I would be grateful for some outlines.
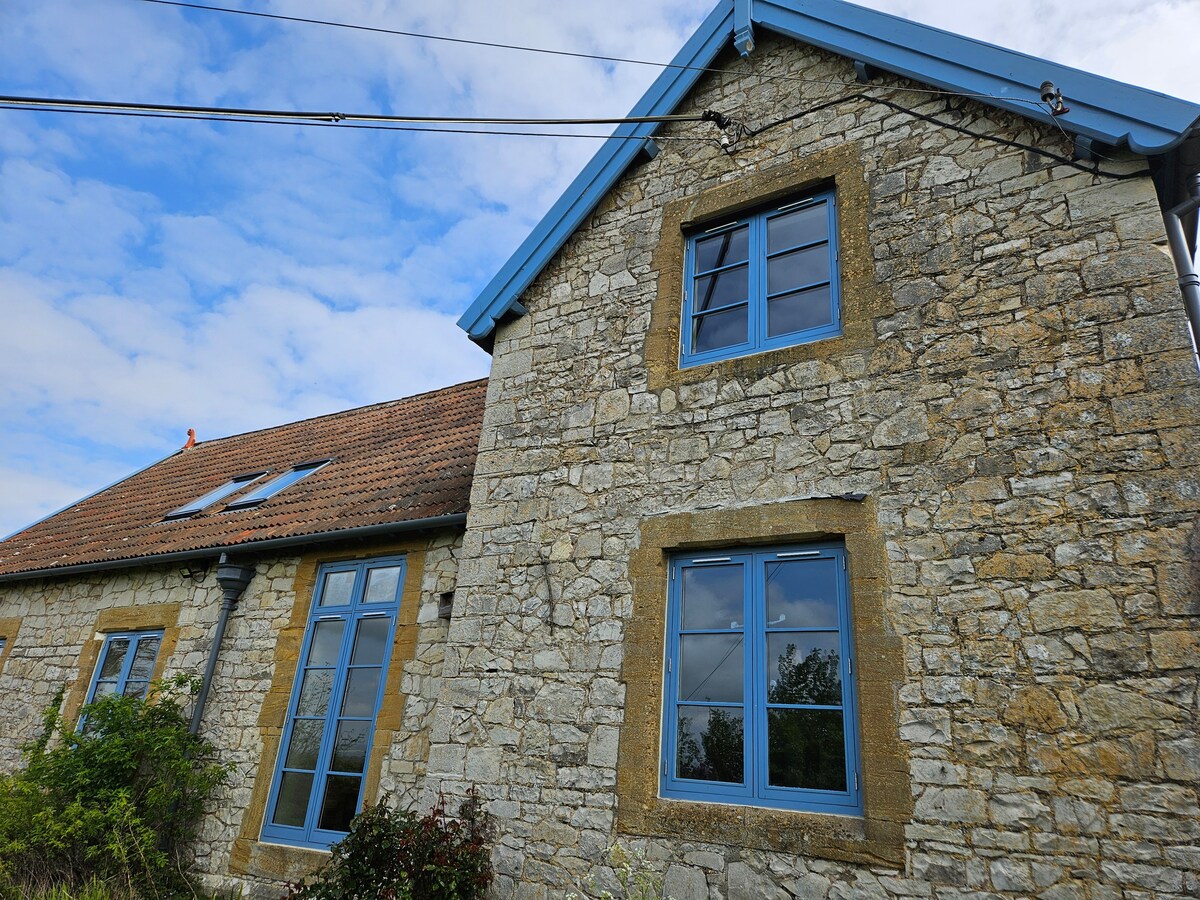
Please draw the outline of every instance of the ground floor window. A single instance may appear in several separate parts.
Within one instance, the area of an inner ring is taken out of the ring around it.
[[[386,676],[405,573],[403,557],[324,565],[320,568],[291,698],[262,834],[264,840],[321,848],[340,840],[349,831],[349,823],[361,807],[366,764],[369,757]]]
[[[163,637],[162,630],[110,633],[106,635],[93,678],[85,702],[90,703],[106,695],[115,694],[144,698],[147,694]]]
[[[840,543],[676,555],[670,566],[662,785],[663,797],[824,812],[861,813],[861,800],[846,551]]]

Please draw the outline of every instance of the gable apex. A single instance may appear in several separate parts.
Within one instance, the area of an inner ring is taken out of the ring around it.
[[[840,0],[721,0],[630,112],[630,118],[671,115],[722,50],[732,43],[742,56],[753,55],[758,35],[767,30],[850,59],[859,71],[878,70],[977,100],[1044,124],[1051,123],[1092,144],[1122,147],[1147,157],[1169,153],[1195,133],[1200,125],[1200,105]],[[619,126],[458,321],[473,340],[487,345],[498,322],[508,315],[525,313],[519,298],[644,149],[661,125],[654,123],[631,123]],[[1065,95],[1070,110],[1055,116],[1041,99],[1041,86],[1049,80]]]

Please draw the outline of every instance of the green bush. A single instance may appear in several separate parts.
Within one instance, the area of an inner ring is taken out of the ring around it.
[[[194,679],[184,677],[153,685],[146,700],[108,695],[85,708],[86,729],[80,730],[59,718],[57,701],[46,713],[41,737],[25,748],[25,768],[0,779],[0,898],[24,897],[54,890],[92,895],[98,883],[112,896],[161,898],[193,893],[186,872],[184,846],[194,836],[208,796],[228,776],[228,767],[213,763],[213,748],[206,741],[189,733],[183,705],[197,687]]]
[[[291,888],[287,896],[293,900],[352,900],[357,897],[384,900],[483,900],[492,879],[489,843],[491,833],[489,818],[472,790],[454,818],[447,813],[444,798],[425,816],[386,807],[387,799],[367,809],[351,822],[349,835],[333,847],[330,860],[311,880]]]

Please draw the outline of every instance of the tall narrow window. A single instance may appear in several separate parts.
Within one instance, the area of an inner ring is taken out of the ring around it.
[[[814,545],[749,552],[711,553],[676,558],[672,561],[662,793],[668,797],[826,812],[861,812],[845,552],[841,545]]]
[[[370,753],[391,649],[405,571],[402,557],[349,563],[321,566],[296,676],[262,835],[263,839],[322,849],[344,837],[361,805],[366,766]]]
[[[828,190],[765,209],[690,235],[687,240],[685,294],[682,335],[681,364],[686,367],[821,339],[840,334],[840,314],[835,194]]]
[[[146,697],[163,635],[163,631],[142,631],[138,632],[110,633],[106,637],[86,700],[87,704],[107,694],[120,694],[125,696]]]

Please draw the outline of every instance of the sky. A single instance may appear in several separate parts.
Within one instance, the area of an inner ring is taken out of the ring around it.
[[[381,132],[0,110],[0,537],[178,450],[191,427],[204,440],[420,392],[486,375],[490,360],[454,322],[600,145],[596,140]],[[624,115],[658,73],[654,68],[471,46],[179,8],[137,0],[0,0],[0,94],[193,105],[428,115],[596,117]],[[1200,28],[1200,3],[1184,0],[1010,0],[1004,4],[935,0],[866,0],[868,6],[1199,102],[1191,45]],[[226,0],[218,5],[376,27],[668,62],[710,9],[710,0],[437,0]]]

